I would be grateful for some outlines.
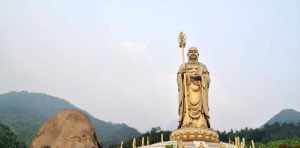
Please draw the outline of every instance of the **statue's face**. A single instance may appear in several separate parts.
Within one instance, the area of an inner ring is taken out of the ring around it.
[[[198,58],[199,54],[197,49],[196,48],[192,48],[188,50],[188,55],[187,53],[189,61],[198,61]]]

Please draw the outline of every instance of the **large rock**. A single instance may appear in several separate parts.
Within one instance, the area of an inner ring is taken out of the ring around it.
[[[67,109],[57,113],[54,117],[51,118],[46,122],[43,125],[39,130],[32,142],[30,148],[100,148],[101,146],[96,135],[95,129],[85,114],[78,110],[72,109]]]

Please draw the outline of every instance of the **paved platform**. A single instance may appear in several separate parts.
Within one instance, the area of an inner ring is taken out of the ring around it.
[[[167,141],[165,142],[157,143],[150,145],[139,147],[137,148],[182,148],[182,144],[184,147],[185,148],[234,148],[234,145],[226,143],[214,143],[202,141],[197,141],[183,142],[171,141]]]

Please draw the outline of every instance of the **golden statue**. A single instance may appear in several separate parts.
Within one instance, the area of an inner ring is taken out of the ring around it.
[[[183,62],[184,58],[181,54],[182,63],[177,74],[177,79],[179,98],[179,124],[178,129],[172,132],[171,137],[172,140],[181,141],[187,141],[198,140],[219,143],[218,133],[211,129],[209,119],[208,94],[209,87],[210,83],[210,79],[208,70],[206,66],[198,61],[199,53],[196,47],[190,47],[187,54],[188,58],[188,63]],[[182,55],[185,45],[185,35],[181,32],[179,35],[179,46],[181,49],[181,53]]]
[[[188,51],[188,62],[181,65],[177,74],[177,79],[179,95],[179,128],[183,127],[206,128],[210,128],[209,120],[208,107],[208,92],[210,80],[208,71],[205,65],[197,61],[199,56],[198,49],[192,46]]]

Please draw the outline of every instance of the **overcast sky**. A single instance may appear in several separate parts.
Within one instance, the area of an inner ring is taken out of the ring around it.
[[[143,132],[155,126],[168,127],[176,125],[178,104],[176,80],[176,74],[179,64],[179,52],[177,38],[179,32],[184,31],[187,35],[187,47],[194,46],[199,48],[201,62],[206,64],[210,72],[212,81],[209,96],[210,113],[213,128],[223,130],[236,129],[246,127],[259,127],[271,117],[282,109],[290,107],[300,111],[300,57],[300,0],[250,0],[246,1],[234,0],[215,1],[211,0],[178,1],[174,0],[152,0],[148,1],[136,0],[26,0],[0,0],[0,92],[27,90],[34,92],[42,92],[63,98],[83,109],[100,119],[115,122],[123,122]]]

